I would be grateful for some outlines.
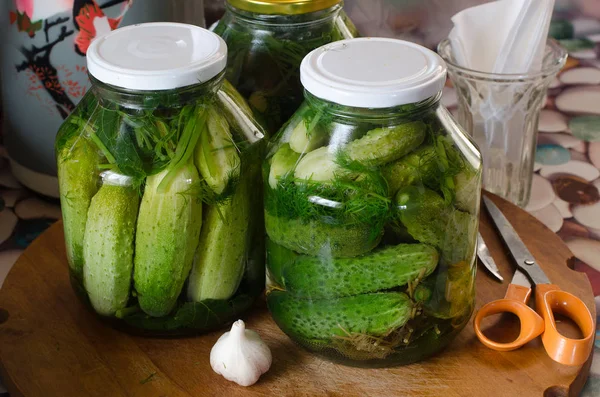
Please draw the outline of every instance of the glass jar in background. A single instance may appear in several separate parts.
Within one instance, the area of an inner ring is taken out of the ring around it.
[[[297,109],[303,99],[303,91],[299,77],[299,67],[304,56],[314,49],[330,42],[355,37],[357,33],[354,27],[343,12],[341,0],[317,0],[308,2],[303,0],[276,0],[267,2],[248,0],[226,0],[226,13],[214,29],[227,43],[229,52],[226,78],[231,82],[248,101],[254,111],[272,133],[277,131],[281,126]]]
[[[86,53],[92,40],[117,28],[139,23],[165,21],[181,22],[183,17],[197,25],[203,25],[203,0],[113,0],[23,1],[7,0],[0,3],[0,74],[3,81],[2,91],[4,122],[3,135],[13,174],[25,186],[46,196],[59,197],[53,146],[58,128],[74,109],[90,87],[86,66]]]
[[[264,288],[264,247],[260,174],[264,133],[254,121],[251,111],[241,96],[224,79],[227,48],[222,38],[205,29],[185,24],[153,23],[122,28],[94,41],[87,55],[92,88],[61,127],[55,144],[66,247],[72,284],[81,297],[102,317],[133,331],[168,335],[202,332],[232,320],[251,305]]]
[[[549,85],[563,67],[567,59],[567,51],[552,39],[546,45],[540,71],[517,74],[489,73],[470,69],[460,66],[454,57],[449,39],[444,39],[439,45],[438,51],[448,65],[450,78],[456,90],[458,101],[458,121],[471,136],[481,151],[483,159],[483,188],[502,197],[518,206],[525,208],[530,200],[538,129],[539,115],[545,103]]]
[[[433,52],[415,44],[393,39],[366,38],[341,41],[311,52],[301,64],[301,77],[305,90],[305,102],[270,144],[263,168],[265,191],[265,222],[267,234],[267,303],[275,321],[286,334],[308,349],[351,365],[381,366],[411,363],[431,355],[446,346],[468,322],[474,307],[475,245],[478,222],[481,179],[481,158],[476,148],[440,102],[447,69],[442,59]]]

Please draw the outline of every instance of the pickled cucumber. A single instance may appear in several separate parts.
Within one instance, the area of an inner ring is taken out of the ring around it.
[[[390,292],[366,294],[329,300],[309,300],[299,299],[289,292],[281,291],[273,291],[267,297],[268,306],[280,328],[285,332],[302,340],[316,342],[325,342],[340,337],[347,337],[353,334],[361,334],[375,337],[384,336],[401,327],[410,319],[414,304],[406,294],[397,292]]]
[[[190,187],[201,180],[194,165],[188,164],[176,172],[173,180],[164,193],[158,192],[158,187],[167,174],[167,170],[148,178],[140,207],[136,232],[134,268],[134,283],[140,306],[148,315],[158,317],[168,314],[174,307],[190,271],[198,243],[202,224],[202,203],[200,198],[190,194]]]
[[[269,238],[278,244],[299,253],[316,256],[321,255],[325,257],[351,257],[363,254],[373,249],[381,240],[383,228],[376,225],[368,224],[346,225],[332,225],[317,221],[304,222],[300,220],[277,217],[265,211],[265,225]]]
[[[296,167],[294,177],[300,180],[308,180],[316,182],[330,182],[334,180],[337,173],[341,172],[341,167],[336,162],[336,154],[331,151],[330,147],[325,146],[308,153],[301,159]]]
[[[420,182],[428,186],[437,179],[440,172],[436,158],[436,150],[434,146],[430,145],[426,145],[403,157],[398,160],[387,165],[382,170],[382,174],[385,178],[388,184],[390,196],[394,196],[400,188]]]
[[[478,222],[476,217],[446,204],[445,200],[435,192],[426,188],[411,186],[400,190],[396,196],[396,203],[401,221],[407,229],[411,236],[420,242],[430,244],[440,249],[443,262],[449,265],[471,258],[474,254],[474,246]]]
[[[81,280],[83,273],[84,258],[83,253],[83,244],[88,211],[92,198],[97,192],[99,187],[98,166],[101,162],[102,158],[95,146],[84,137],[79,135],[79,130],[75,130],[73,136],[68,138],[57,150],[58,176],[60,191],[60,200],[63,219],[66,249],[69,266],[75,277]]]
[[[195,158],[196,164],[201,175],[216,194],[222,193],[229,181],[238,177],[240,173],[240,158],[232,137],[227,120],[214,109],[208,110],[207,127],[202,130],[199,143],[195,149]]]
[[[293,171],[301,155],[291,149],[288,143],[282,145],[272,157],[271,162],[268,181],[271,188],[275,189],[280,178],[284,177]]]
[[[426,188],[413,186],[409,186],[400,190],[396,196],[396,203],[401,221],[412,237],[421,242],[429,244],[439,248],[443,247],[443,242],[446,235],[446,220],[450,211],[443,198],[435,192]]]
[[[307,123],[308,120],[301,120],[294,128],[289,138],[289,147],[297,153],[307,153],[321,147],[326,144],[329,137],[327,131],[317,125],[318,119],[316,120],[311,120]]]
[[[125,308],[130,292],[133,263],[134,237],[140,199],[137,190],[130,185],[126,183],[127,177],[108,172],[103,175],[104,183],[92,200],[89,208],[84,241],[83,252],[85,263],[83,269],[84,285],[92,305],[98,314],[111,317],[118,310]]]
[[[450,213],[447,219],[446,228],[446,236],[441,247],[442,255],[446,264],[453,265],[463,261],[469,262],[475,255],[476,234],[478,227],[478,218],[470,213],[454,209]]]
[[[266,255],[268,266],[268,275],[272,282],[283,285],[283,269],[294,262],[298,254],[291,250],[273,242],[270,238],[266,238]]]
[[[204,219],[195,261],[190,275],[187,293],[190,301],[198,302],[208,299],[228,299],[234,295],[241,281],[246,264],[248,248],[248,230],[250,219],[250,201],[248,197],[248,182],[245,180],[239,183],[236,191],[231,199],[224,203],[211,206],[204,210]]]
[[[455,176],[454,180],[456,191],[456,205],[458,209],[469,212],[473,212],[478,208],[477,204],[480,199],[480,174],[468,165],[464,170]]]
[[[410,123],[401,124],[391,128],[379,128],[371,130],[363,137],[353,141],[348,144],[345,149],[345,153],[353,160],[374,166],[379,166],[398,159],[406,155],[421,145],[425,141],[427,126],[423,121],[408,122]]]
[[[428,245],[422,244],[402,244],[381,249],[360,257],[322,260],[316,257],[302,256],[297,257],[294,263],[285,267],[282,272],[284,288],[296,296],[318,299],[356,295],[389,289],[404,285],[410,282],[430,275],[436,268],[438,261],[438,253],[436,249]]]

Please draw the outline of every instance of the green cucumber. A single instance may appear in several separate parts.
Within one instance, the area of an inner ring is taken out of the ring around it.
[[[475,299],[475,273],[476,269],[474,260],[470,262],[462,261],[454,265],[441,267],[437,277],[424,280],[417,288],[414,295],[416,300],[423,302],[423,308],[427,315],[442,319],[456,319],[452,322],[455,323],[457,318],[463,321],[468,319],[474,307]],[[419,291],[421,287],[430,291],[428,292],[423,290]],[[421,299],[424,295],[426,299],[422,300]]]
[[[282,276],[283,270],[289,265],[293,264],[294,261],[298,254],[291,250],[273,242],[270,238],[266,238],[266,261],[268,265],[268,276],[271,282],[279,285],[283,285]]]
[[[478,207],[478,205],[480,198],[480,184],[481,174],[475,170],[468,164],[461,172],[454,177],[455,191],[456,207],[461,210],[471,213],[474,213]]]
[[[382,170],[382,174],[388,183],[389,193],[392,197],[401,187],[409,186],[419,182],[429,185],[439,178],[441,171],[436,160],[436,148],[431,145],[423,146],[411,153],[385,166]]]
[[[301,256],[297,257],[294,263],[285,267],[283,271],[283,278],[284,288],[295,296],[316,299],[350,296],[389,289],[401,286],[413,281],[430,275],[435,269],[439,260],[437,250],[429,245],[421,244],[402,244],[377,250],[363,256],[353,258],[321,259],[317,257]]]
[[[453,317],[461,315],[468,309],[472,309],[475,299],[475,274],[476,270],[474,261],[462,261],[448,267],[445,294],[445,298],[450,304],[450,313]]]
[[[67,140],[61,147],[57,148],[59,188],[66,248],[68,262],[71,270],[77,279],[82,281],[84,260],[83,253],[83,246],[88,210],[93,196],[97,193],[99,186],[98,166],[101,162],[102,158],[96,147],[77,131],[75,135]]]
[[[307,126],[307,122],[303,119],[301,119],[292,130],[289,139],[289,145],[292,150],[299,154],[303,153],[307,153],[321,147],[327,143],[329,137],[327,131],[320,127],[312,120],[311,125]]]
[[[427,126],[423,121],[415,121],[395,126],[391,128],[386,127],[374,129],[370,131],[364,136],[351,142],[346,146],[345,151],[351,160],[353,160],[374,166],[379,166],[396,160],[408,154],[421,145],[425,141]]]
[[[213,205],[204,210],[204,219],[195,261],[189,279],[187,294],[190,301],[198,302],[209,299],[218,300],[228,299],[235,294],[245,270],[249,245],[248,229],[250,221],[250,204],[248,182],[245,180],[238,184],[236,191],[231,199],[222,204]]]
[[[169,313],[173,308],[191,269],[200,234],[202,223],[202,200],[189,192],[193,190],[193,185],[201,182],[197,171],[193,165],[187,164],[177,170],[172,181],[163,193],[156,190],[166,174],[167,170],[147,178],[145,190],[140,207],[136,233],[134,268],[134,283],[140,306],[148,315],[158,317]]]
[[[447,234],[442,247],[440,248],[446,264],[453,265],[462,261],[471,262],[475,254],[476,243],[478,226],[479,226],[478,217],[470,213],[454,209],[448,217],[446,227]]]
[[[443,247],[443,242],[446,236],[446,222],[450,209],[440,195],[430,189],[414,186],[410,186],[400,190],[397,194],[395,199],[401,221],[406,228],[410,235],[418,241],[432,245],[439,248]]]
[[[268,306],[276,322],[283,331],[300,339],[317,342],[329,341],[336,337],[347,337],[351,334],[362,334],[376,337],[388,335],[392,331],[401,327],[410,319],[413,305],[409,297],[405,293],[393,292],[366,294],[329,300],[309,300],[299,299],[289,292],[281,291],[273,291],[267,295]]]
[[[140,199],[137,191],[127,182],[130,178],[109,172],[104,172],[104,183],[93,198],[89,207],[83,247],[83,252],[85,263],[83,269],[83,277],[84,285],[91,303],[97,313],[106,316],[113,316],[117,310],[125,308],[129,297],[133,264],[134,235]]]
[[[351,257],[363,254],[372,250],[381,241],[383,227],[375,226],[371,224],[339,225],[333,225],[317,221],[304,222],[300,220],[277,217],[265,211],[265,226],[269,238],[278,244],[299,253],[316,256],[321,255],[328,257]]]
[[[413,238],[420,242],[432,245],[440,249],[442,261],[448,265],[454,264],[461,261],[469,261],[473,256],[478,220],[474,215],[456,209],[446,204],[445,200],[435,192],[423,187],[410,186],[400,190],[395,198],[400,220]]]
[[[200,173],[207,183],[216,194],[222,193],[230,180],[239,177],[240,171],[240,158],[232,137],[227,120],[213,107],[208,111],[207,126],[203,129],[198,143],[195,149],[195,161]]]
[[[328,146],[324,146],[308,153],[299,161],[296,167],[294,175],[296,179],[303,180],[308,180],[316,182],[330,182],[335,179],[336,173],[340,173],[341,167],[336,162],[336,154],[331,152],[331,148]]]
[[[279,178],[283,178],[293,171],[301,156],[300,154],[291,149],[288,143],[282,145],[272,157],[271,162],[268,181],[271,188],[276,189]]]

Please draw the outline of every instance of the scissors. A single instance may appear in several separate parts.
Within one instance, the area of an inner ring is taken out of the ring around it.
[[[474,320],[474,326],[477,337],[486,347],[499,351],[509,351],[517,349],[541,335],[543,345],[547,353],[554,361],[567,365],[581,365],[586,362],[591,352],[595,327],[595,322],[587,306],[578,298],[572,294],[562,290],[556,285],[552,284],[507,219],[494,203],[489,198],[483,197],[485,205],[517,265],[515,273],[504,298],[487,303],[477,313]],[[514,313],[519,319],[521,324],[520,334],[514,341],[507,343],[496,342],[484,336],[481,326],[482,321],[485,317],[506,312]],[[553,312],[568,316],[575,322],[583,334],[583,339],[573,339],[559,334]],[[535,287],[536,310],[531,309],[527,304],[531,295],[532,283]]]

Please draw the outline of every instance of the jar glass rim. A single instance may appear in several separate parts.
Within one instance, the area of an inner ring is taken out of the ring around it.
[[[397,106],[381,108],[356,107],[339,104],[319,97],[311,93],[305,89],[304,94],[305,101],[312,107],[317,107],[321,109],[325,112],[341,118],[347,118],[352,119],[360,116],[364,121],[371,120],[383,120],[418,117],[425,113],[430,112],[432,108],[436,108],[441,104],[442,91],[422,101]]]
[[[297,15],[320,11],[333,7],[343,2],[342,0],[227,0],[226,4],[234,7],[240,10],[255,13],[273,15]]]
[[[93,76],[89,75],[90,80],[92,84],[92,88],[102,99],[118,103],[123,106],[139,109],[147,109],[155,108],[158,101],[163,105],[167,104],[178,107],[194,101],[204,95],[215,93],[221,86],[225,79],[225,71],[224,71],[207,81],[178,88],[162,90],[137,90],[125,88],[102,82]]]
[[[271,26],[278,27],[282,26],[291,27],[300,27],[314,24],[318,22],[327,21],[336,16],[342,7],[339,3],[327,8],[304,13],[294,14],[262,14],[235,7],[227,2],[225,5],[226,10],[234,14],[236,19],[243,21],[246,23],[255,24],[259,26]]]
[[[438,44],[437,51],[447,65],[450,73],[455,72],[469,78],[494,81],[498,82],[523,81],[530,81],[555,76],[562,68],[565,64],[568,56],[566,49],[553,39],[547,39],[544,58],[541,70],[536,72],[528,73],[490,73],[472,69],[458,65],[452,54],[450,41],[447,37]]]

